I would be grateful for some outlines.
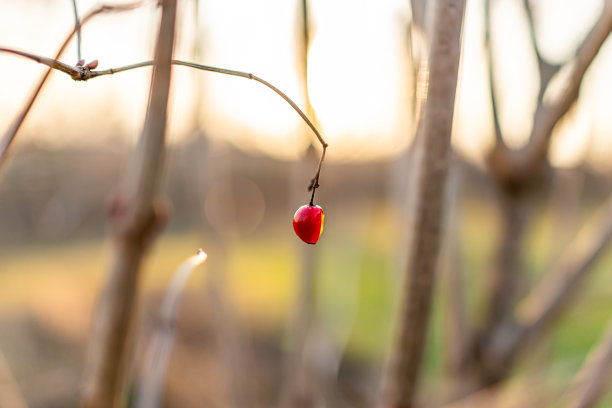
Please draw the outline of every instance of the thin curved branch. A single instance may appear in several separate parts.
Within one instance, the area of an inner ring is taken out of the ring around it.
[[[308,191],[313,191],[313,198],[315,190],[319,187],[319,179],[322,166],[328,145],[314,124],[292,99],[278,88],[267,81],[251,73],[199,64],[180,60],[172,60],[171,64],[222,74],[241,77],[261,83],[276,93],[292,107],[309,127],[313,132],[320,143],[322,147],[322,151],[315,175],[309,184]],[[56,69],[68,74],[74,81],[86,81],[93,78],[106,75],[110,75],[130,70],[154,65],[152,61],[146,61],[121,67],[95,71],[87,67],[77,66],[73,67],[55,60],[28,53],[7,48],[0,48],[0,52],[6,52],[16,54],[46,65],[52,69]],[[0,161],[4,155],[4,150],[0,150]]]
[[[44,73],[29,99],[13,123],[5,133],[0,142],[0,169],[6,159],[8,150],[21,126],[23,123],[53,69],[58,69],[71,75],[71,73],[64,71],[68,66],[63,64],[61,69],[58,67],[51,67]],[[134,9],[141,6],[145,2],[139,1],[131,3],[115,5],[102,5],[87,13],[80,23],[79,27],[83,25],[97,15],[104,13],[120,12]],[[77,27],[75,27],[62,44],[56,54],[54,60],[58,61],[70,41],[77,31]],[[41,58],[30,54],[27,55],[4,48],[2,50],[6,52],[10,52],[30,58],[36,57],[32,59]]]
[[[320,133],[312,122],[307,116],[297,105],[294,101],[278,88],[265,80],[251,73],[199,64],[180,60],[172,60],[172,64],[182,66],[233,76],[241,77],[259,82],[275,92],[287,102],[299,115],[312,130],[323,148],[327,148],[328,145],[323,138]],[[112,69],[97,71],[91,71],[90,77],[86,79],[113,74],[129,70],[152,65],[152,60]]]

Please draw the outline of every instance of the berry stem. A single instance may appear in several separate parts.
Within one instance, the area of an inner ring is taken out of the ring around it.
[[[312,188],[312,193],[309,205],[312,206],[314,206],[314,197],[316,189],[316,187],[314,188]]]

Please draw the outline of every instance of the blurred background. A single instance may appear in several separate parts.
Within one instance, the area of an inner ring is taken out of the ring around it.
[[[291,220],[296,209],[311,198],[306,189],[321,154],[315,137],[286,102],[255,81],[174,67],[164,190],[173,205],[172,218],[145,263],[134,373],[152,328],[160,297],[177,265],[201,247],[209,254],[208,262],[194,272],[184,297],[165,393],[165,406],[241,407],[240,398],[255,397],[260,406],[270,406],[282,397],[278,386],[296,340],[305,270],[315,275],[306,351],[313,377],[334,387],[315,386],[332,407],[365,406],[374,399],[390,341],[410,229],[411,147],[415,129],[415,53],[426,48],[426,35],[410,32],[411,4],[405,0],[308,1],[307,69],[305,63],[301,1],[181,0],[174,58],[253,73],[280,88],[314,117],[329,146],[315,202],[325,209],[325,230],[317,246],[306,246],[293,235]],[[17,387],[30,407],[75,406],[94,304],[105,278],[109,251],[105,223],[107,199],[119,181],[144,121],[151,70],[144,68],[81,83],[54,72],[26,121],[0,174],[0,349],[1,387]],[[469,313],[479,319],[486,292],[483,276],[492,265],[500,230],[496,187],[487,174],[486,157],[494,138],[484,35],[484,0],[468,0],[463,30],[463,45],[453,133],[453,162],[450,175],[450,223],[458,245],[454,262],[466,272]],[[531,281],[555,259],[593,209],[608,196],[612,182],[609,101],[612,90],[612,44],[607,41],[587,72],[577,104],[555,129],[548,161],[563,175],[549,180],[547,193],[568,187],[571,213],[556,211],[555,202],[542,197],[526,234],[524,265]],[[494,0],[491,21],[501,123],[507,145],[518,148],[525,144],[533,122],[539,86],[537,60],[530,44],[528,23],[520,1]],[[569,381],[601,334],[610,313],[612,285],[606,275],[612,264],[609,252],[598,261],[577,305],[557,323],[538,357],[553,388]],[[151,59],[160,12],[150,4],[130,12],[100,16],[82,28],[82,53],[87,62],[98,58],[102,70]],[[0,0],[0,45],[52,57],[74,24],[71,1]],[[561,63],[570,58],[601,12],[604,1],[532,0],[541,54],[551,63]],[[0,122],[7,129],[44,71],[44,66],[6,54],[0,54]],[[425,395],[443,382],[443,300],[435,305],[432,335],[426,358]],[[77,62],[75,43],[61,57],[69,65]],[[76,3],[83,14],[98,2],[81,0]]]

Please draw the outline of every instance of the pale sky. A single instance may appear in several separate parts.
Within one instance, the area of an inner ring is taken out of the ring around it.
[[[408,100],[412,84],[408,71],[405,23],[410,15],[407,0],[315,0],[311,2],[313,33],[309,70],[309,93],[324,135],[330,144],[329,159],[364,159],[397,155],[409,143],[411,130]],[[179,0],[180,13],[175,58],[254,73],[279,87],[301,106],[305,105],[294,48],[298,3],[285,0],[201,0],[200,31],[196,34],[194,1]],[[289,106],[265,87],[248,80],[179,68],[175,69],[170,133],[172,140],[181,140],[193,125],[194,116],[211,137],[228,140],[246,149],[287,158],[296,156],[314,138]],[[148,94],[149,70],[145,69],[77,84],[61,73],[55,73],[24,126],[20,139],[33,138],[58,145],[96,141],[100,138],[114,140],[123,133],[134,139],[139,135]],[[495,3],[493,25],[500,90],[501,123],[511,145],[521,146],[531,125],[538,83],[535,62],[519,0],[500,0]],[[580,102],[556,133],[552,159],[557,164],[572,165],[587,154],[592,164],[607,164],[611,155],[609,97],[612,92],[612,46],[608,42],[587,74]],[[479,163],[490,140],[491,126],[483,39],[482,0],[467,0],[462,62],[453,140],[456,147]],[[85,60],[99,59],[101,70],[150,59],[159,15],[149,6],[139,10],[97,18],[83,29],[83,52]],[[0,45],[52,57],[73,23],[71,1],[0,0]],[[573,51],[601,10],[602,0],[536,0],[535,16],[539,27],[537,34],[543,54],[554,62],[564,61]],[[43,67],[29,60],[2,54],[0,58],[0,122],[5,130],[43,71]],[[62,60],[73,65],[77,60],[74,46],[66,52]],[[82,14],[99,2],[91,0],[77,1]],[[194,115],[195,97],[201,98],[202,110]],[[200,38],[200,55],[193,54],[195,38]]]

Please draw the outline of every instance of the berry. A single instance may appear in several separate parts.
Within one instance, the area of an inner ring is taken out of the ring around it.
[[[309,205],[302,205],[296,212],[293,219],[293,225],[296,235],[303,241],[309,244],[315,244],[318,240],[323,230],[324,222],[324,213],[321,207]]]

